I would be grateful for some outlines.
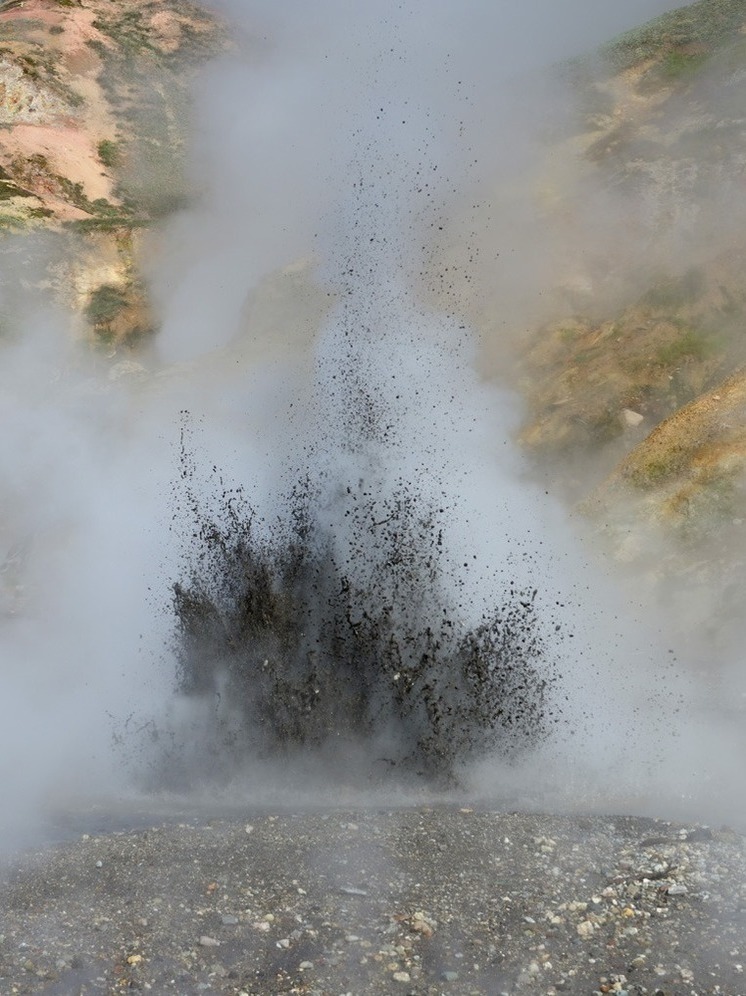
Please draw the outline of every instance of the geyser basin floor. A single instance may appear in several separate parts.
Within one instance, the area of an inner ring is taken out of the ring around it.
[[[84,838],[57,848],[27,855],[5,871],[0,929],[0,990],[9,993],[111,993],[133,988],[162,993],[278,993],[435,994],[595,992],[733,994],[745,992],[742,973],[746,883],[743,837],[735,833],[632,817],[566,817],[453,808],[264,814],[247,819],[172,825]]]

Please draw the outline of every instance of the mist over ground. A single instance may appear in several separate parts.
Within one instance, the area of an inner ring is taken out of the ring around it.
[[[527,296],[540,295],[552,265],[541,244],[523,245],[522,199],[512,202],[505,228],[491,192],[523,185],[538,134],[571,99],[543,83],[542,71],[675,4],[584,2],[568,4],[383,4],[364,6],[222,3],[215,7],[235,25],[236,49],[206,71],[197,88],[191,169],[201,196],[153,241],[151,285],[163,325],[141,369],[131,376],[71,345],[65,317],[31,293],[15,305],[20,331],[4,344],[1,397],[6,423],[3,445],[7,608],[0,637],[4,669],[2,748],[6,796],[21,815],[77,793],[122,796],[175,752],[196,765],[210,742],[214,701],[195,702],[176,695],[170,586],[182,569],[188,517],[178,495],[179,435],[186,409],[194,423],[195,488],[209,507],[216,479],[243,490],[260,516],[271,519],[296,470],[309,466],[343,485],[371,470],[384,498],[402,478],[449,510],[443,526],[448,564],[479,563],[458,575],[450,601],[466,617],[503,598],[509,582],[539,588],[539,610],[550,636],[560,624],[551,658],[558,673],[558,721],[551,737],[521,762],[489,757],[460,773],[461,785],[475,793],[540,805],[696,811],[702,784],[713,807],[739,741],[700,711],[698,690],[680,670],[664,623],[626,605],[612,579],[604,577],[559,504],[531,481],[513,438],[521,403],[506,387],[486,384],[477,370],[478,342],[465,319],[491,268],[505,298],[505,314],[521,313]],[[333,751],[294,758],[295,768],[271,760],[224,773],[232,802],[330,795],[367,792],[368,748],[362,741],[346,771]],[[366,435],[354,421],[360,400],[374,404],[385,431]],[[336,379],[356,374],[355,405]],[[527,199],[525,227],[540,239],[536,216]],[[375,790],[390,796],[400,790],[390,783]]]

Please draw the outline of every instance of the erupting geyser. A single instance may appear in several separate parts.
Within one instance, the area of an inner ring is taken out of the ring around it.
[[[415,481],[397,479],[389,492],[381,488],[381,479],[332,479],[310,466],[279,506],[276,521],[261,521],[240,493],[222,493],[219,502],[203,507],[186,480],[186,493],[196,518],[186,576],[174,585],[174,604],[178,622],[177,651],[181,692],[206,698],[213,713],[217,769],[232,769],[243,760],[335,741],[369,741],[373,766],[398,765],[436,779],[452,778],[456,765],[494,750],[509,756],[544,739],[552,718],[552,654],[537,615],[536,591],[507,587],[500,602],[473,622],[452,599],[462,579],[443,551],[443,530],[450,509],[435,507]]]
[[[297,404],[285,436],[266,456],[281,480],[264,511],[258,512],[250,484],[227,490],[218,472],[197,487],[191,444],[183,441],[179,515],[185,522],[186,557],[173,587],[179,692],[202,705],[209,729],[198,767],[234,771],[247,759],[270,758],[297,748],[362,745],[371,772],[406,771],[447,782],[464,762],[492,753],[509,758],[542,742],[559,718],[556,685],[559,624],[542,616],[532,571],[517,570],[507,540],[494,563],[480,531],[510,533],[496,490],[486,517],[470,507],[474,467],[484,456],[469,434],[496,433],[478,400],[482,389],[470,366],[470,334],[459,318],[459,286],[468,285],[468,274],[433,261],[445,246],[449,201],[477,182],[471,87],[460,77],[462,51],[452,58],[446,33],[436,39],[444,62],[418,37],[421,12],[416,4],[360,16],[342,13],[329,40],[304,37],[301,80],[281,61],[270,78],[278,88],[271,138],[285,137],[288,155],[307,126],[300,116],[313,95],[320,115],[332,118],[321,125],[327,146],[313,136],[303,161],[309,175],[326,179],[314,224],[315,280],[329,290],[330,309],[316,345],[310,400]],[[248,162],[263,154],[267,123],[255,108],[257,130],[248,127]],[[299,24],[286,24],[293,53]],[[288,212],[284,203],[278,212],[278,229]],[[337,32],[345,48],[332,50]],[[295,175],[298,163],[281,164]]]

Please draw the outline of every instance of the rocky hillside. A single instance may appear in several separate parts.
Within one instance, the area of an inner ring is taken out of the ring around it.
[[[573,278],[555,288],[556,318],[528,335],[519,346],[519,367],[529,411],[520,437],[528,450],[606,537],[615,556],[647,574],[652,583],[675,577],[683,606],[698,603],[691,593],[707,590],[710,596],[690,621],[701,626],[703,614],[715,630],[746,594],[746,561],[742,553],[746,514],[746,116],[746,3],[741,0],[701,0],[613,41],[603,52],[563,68],[578,98],[576,116],[549,145],[545,172],[553,191],[546,224],[567,236]],[[561,186],[570,162],[573,183]]]
[[[58,296],[83,316],[89,333],[96,342],[131,341],[151,330],[151,321],[138,267],[143,231],[184,203],[189,193],[181,156],[188,117],[188,87],[192,68],[217,51],[222,43],[219,28],[200,6],[183,0],[5,0],[0,5],[0,228],[9,233],[43,229],[50,234],[59,263],[52,276]],[[5,240],[4,248],[17,247],[17,240]]]

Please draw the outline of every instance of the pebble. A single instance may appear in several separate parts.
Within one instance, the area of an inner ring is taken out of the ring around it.
[[[220,945],[220,941],[210,936],[206,935],[201,935],[198,942],[200,946],[205,947],[216,947]]]
[[[410,973],[403,971],[397,971],[393,973],[393,977],[394,981],[403,983],[407,983],[411,981]]]
[[[225,914],[221,916],[221,923],[226,926],[238,925],[239,921],[237,916],[230,914]]]
[[[677,883],[672,885],[668,888],[667,893],[669,896],[673,896],[684,895],[688,893],[688,889],[685,885]]]
[[[626,408],[622,410],[621,417],[622,424],[627,427],[632,428],[636,427],[644,420],[644,416],[640,413],[630,409]]]

